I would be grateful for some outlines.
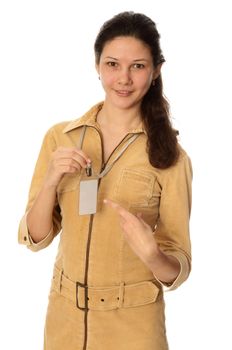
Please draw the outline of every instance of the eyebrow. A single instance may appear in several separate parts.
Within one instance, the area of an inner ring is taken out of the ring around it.
[[[133,60],[133,62],[143,61],[147,62],[148,60],[144,58],[141,58]],[[120,60],[118,59],[110,56],[106,56],[105,59],[112,59],[116,61]]]

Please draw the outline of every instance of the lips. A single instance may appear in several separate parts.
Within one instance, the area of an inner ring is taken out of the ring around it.
[[[132,94],[132,91],[124,90],[115,90],[115,91],[119,96],[126,97]]]

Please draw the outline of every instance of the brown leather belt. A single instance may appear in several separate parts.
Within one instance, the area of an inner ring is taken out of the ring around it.
[[[77,307],[82,310],[103,310],[101,311],[111,310],[119,308],[127,308],[141,306],[155,302],[159,294],[160,290],[153,281],[144,281],[126,285],[123,283],[117,286],[103,287],[98,287],[86,286],[79,282],[75,282],[71,280],[64,275],[63,271],[55,267],[53,277],[52,288],[59,293],[73,302],[75,302]]]

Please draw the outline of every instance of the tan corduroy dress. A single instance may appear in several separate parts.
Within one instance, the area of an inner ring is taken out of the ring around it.
[[[189,221],[191,201],[191,163],[186,153],[181,148],[181,154],[177,164],[165,170],[156,169],[150,165],[146,151],[147,137],[142,127],[133,131],[125,137],[111,155],[107,163],[103,165],[102,135],[95,117],[103,104],[99,103],[81,118],[75,121],[56,125],[49,130],[44,139],[33,177],[26,212],[30,208],[40,188],[51,154],[58,146],[71,147],[78,145],[85,124],[86,130],[82,146],[83,151],[91,158],[94,173],[99,174],[104,167],[114,163],[109,172],[99,180],[97,214],[79,215],[79,185],[85,174],[84,170],[78,175],[65,175],[57,189],[57,202],[54,209],[53,228],[44,240],[36,244],[32,240],[27,229],[25,213],[20,223],[19,232],[19,242],[25,244],[34,251],[45,248],[61,230],[60,243],[55,263],[47,313],[45,329],[44,350],[167,350],[168,346],[166,337],[163,292],[163,285],[152,273],[130,248],[123,236],[116,213],[109,207],[103,204],[103,198],[113,199],[132,213],[141,212],[145,221],[153,228],[157,241],[164,252],[177,258],[181,265],[181,272],[169,289],[176,289],[189,275],[191,263],[189,229]],[[116,161],[115,160],[133,134],[139,134]]]

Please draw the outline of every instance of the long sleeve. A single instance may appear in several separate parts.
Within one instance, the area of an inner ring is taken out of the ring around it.
[[[191,248],[189,226],[192,196],[191,197],[192,169],[191,162],[186,153],[180,155],[179,161],[173,166],[165,171],[162,177],[162,183],[160,184],[162,189],[160,202],[159,217],[155,233],[155,236],[160,248],[165,254],[174,256],[178,259],[181,269],[179,274],[175,281],[170,285],[166,286],[169,291],[175,289],[179,286],[187,279],[191,269]]]
[[[38,243],[34,243],[28,231],[27,223],[26,218],[27,218],[27,214],[33,203],[41,187],[44,177],[46,173],[48,164],[52,153],[56,148],[56,144],[55,139],[53,135],[53,129],[51,128],[46,134],[44,138],[37,162],[35,168],[31,183],[26,211],[20,222],[19,226],[18,235],[18,241],[20,244],[24,244],[33,251],[37,251],[44,248],[50,244],[55,236],[58,234],[61,228],[61,220],[60,209],[58,203],[56,203],[53,213],[53,226],[48,234],[43,240]]]

